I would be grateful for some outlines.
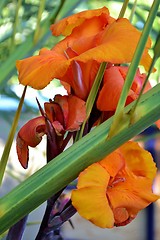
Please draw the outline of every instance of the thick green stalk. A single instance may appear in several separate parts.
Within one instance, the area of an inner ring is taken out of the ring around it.
[[[26,91],[27,87],[25,87],[20,101],[19,104],[17,111],[14,118],[10,133],[9,134],[4,150],[1,158],[0,165],[0,185],[1,185],[3,177],[5,170],[7,164],[8,158],[12,144],[16,130],[18,123],[18,122],[20,115],[23,104]]]
[[[114,117],[112,126],[109,133],[109,137],[110,137],[116,133],[117,123],[118,125],[119,120],[123,118],[123,110],[125,105],[126,99],[128,95],[129,90],[133,82],[135,74],[137,69],[142,55],[148,38],[150,30],[151,30],[153,22],[156,16],[160,2],[159,0],[154,0],[153,4],[152,5],[151,10],[148,17],[145,25],[140,39],[134,54],[133,59],[130,65],[125,81],[121,94],[117,107]]]
[[[109,154],[121,145],[142,131],[154,122],[159,119],[160,107],[159,95],[160,93],[160,83],[157,86],[143,95],[137,108],[137,118],[134,124],[128,126],[108,140],[106,139],[112,120],[111,118],[96,128],[87,135],[79,140],[72,146],[26,180],[5,196],[0,199],[0,235],[15,223],[37,207],[43,202],[51,196],[67,185],[77,177],[79,173],[89,165],[100,160],[105,156]],[[128,114],[134,103],[132,103],[125,108],[125,113]]]

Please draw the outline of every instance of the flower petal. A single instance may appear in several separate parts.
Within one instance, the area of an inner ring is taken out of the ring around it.
[[[139,144],[131,141],[126,143],[120,147],[120,151],[125,159],[127,167],[129,168],[129,170],[137,176],[145,177],[150,179],[153,180],[156,174],[157,169],[152,157],[150,153],[139,146]]]
[[[56,95],[54,100],[57,104],[58,103],[62,110],[64,116],[65,130],[71,131],[75,131],[79,129],[80,126],[83,122],[86,117],[86,111],[85,102],[79,98],[73,95],[66,96]]]
[[[18,158],[21,164],[24,168],[27,168],[28,164],[29,155],[28,150],[28,146],[35,147],[41,142],[42,138],[42,137],[45,133],[46,130],[45,125],[45,121],[43,117],[38,117],[29,121],[22,127],[18,133],[16,141],[16,146],[17,150]]]
[[[150,180],[145,178],[139,177],[134,177],[129,176],[126,180],[125,182],[116,184],[113,188],[109,188],[107,191],[107,194],[109,198],[112,207],[115,208],[119,208],[123,207],[127,209],[131,209],[131,211],[139,211],[144,208],[146,207],[152,202],[156,201],[156,200],[160,197],[152,193]]]
[[[124,79],[120,73],[118,68],[116,67],[111,67],[107,69],[106,70],[104,76],[104,84],[101,91],[100,91],[97,102],[97,108],[102,111],[115,111],[116,107],[118,103],[119,99],[124,83]]]
[[[85,102],[79,98],[75,96],[71,95],[68,98],[68,105],[69,109],[68,118],[66,129],[69,131],[73,131],[78,130],[81,124],[82,124],[86,117],[86,109]]]
[[[141,34],[135,27],[133,27],[127,19],[117,19],[119,20],[115,21],[106,28],[103,32],[98,35],[97,36],[97,41],[96,44],[98,45],[76,57],[75,56],[75,60],[80,60],[78,61],[86,62],[94,57],[94,61],[95,60],[99,62],[110,62],[116,64],[124,63],[128,63],[132,61],[133,55],[135,51],[137,44]],[[150,41],[148,40],[145,51],[144,52],[140,63],[144,66],[146,70],[148,70],[151,62],[151,58],[148,53],[148,49],[150,46]]]
[[[104,167],[109,174],[110,176],[114,178],[118,173],[120,171],[125,167],[125,161],[119,150],[116,150],[99,162],[100,165]]]
[[[86,21],[90,19],[94,20],[96,17],[97,22],[102,24],[102,26],[101,28],[105,26],[107,22],[107,17],[109,16],[109,12],[107,8],[105,7],[104,7],[100,9],[89,10],[83,11],[79,13],[72,15],[63,19],[52,25],[51,26],[51,30],[53,35],[57,36],[61,34],[62,34],[65,36],[67,36],[71,34],[74,29],[80,26],[84,23],[86,24]],[[98,32],[97,31],[97,29],[94,21],[94,31]],[[79,27],[78,29],[80,29]]]
[[[127,73],[129,68],[127,67],[122,66],[116,67],[118,66],[113,66],[108,68],[107,68],[104,75],[104,83],[98,97],[97,104],[98,109],[102,111],[115,111],[116,108],[120,97]],[[136,99],[137,99],[138,95],[139,94],[145,80],[146,75],[140,73],[139,69],[138,69],[135,76],[133,83],[130,90],[126,101],[126,105],[127,105]],[[145,88],[145,91],[149,90],[150,86],[151,85],[147,84],[147,88]]]
[[[35,56],[27,58],[22,60],[18,60],[16,63],[16,66],[19,73],[19,79],[20,83],[24,85],[28,85],[36,89],[42,89],[48,85],[52,79],[60,77],[64,75],[67,69],[70,64],[70,61],[65,58],[65,56],[58,54],[54,51],[45,49],[42,49],[39,54],[38,56]]]
[[[107,173],[103,167],[102,167],[97,163],[95,163],[87,168],[86,170],[79,175],[78,188],[77,190],[73,190],[72,192],[72,196],[71,197],[73,206],[75,207],[81,216],[87,219],[96,225],[102,228],[112,228],[114,224],[114,218],[113,213],[109,205],[108,201],[106,197],[106,187],[110,178],[108,173]],[[94,177],[97,176],[99,177]]]

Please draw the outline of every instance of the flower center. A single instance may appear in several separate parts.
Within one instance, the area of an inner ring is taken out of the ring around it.
[[[114,178],[111,178],[108,185],[108,188],[112,188],[117,184],[123,182],[127,181],[126,180],[124,177],[118,177]]]

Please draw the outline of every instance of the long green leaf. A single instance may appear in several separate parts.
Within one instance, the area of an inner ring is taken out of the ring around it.
[[[108,154],[109,154],[121,145],[136,135],[149,126],[154,122],[159,119],[160,107],[159,94],[160,96],[160,83],[158,85],[143,95],[137,108],[137,115],[138,117],[134,124],[130,125],[118,133],[108,140],[106,140],[106,136],[109,130],[112,120],[111,118],[96,128],[87,135],[78,141],[48,164],[34,174],[13,190],[8,194],[0,199],[0,234],[2,233],[27,214],[33,210],[51,196],[68,184],[78,176],[79,172],[86,168],[89,165],[101,159]],[[134,103],[132,103],[125,108],[125,113],[129,112]]]

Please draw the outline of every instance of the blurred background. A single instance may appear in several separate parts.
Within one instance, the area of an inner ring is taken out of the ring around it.
[[[11,0],[1,0],[0,3],[0,156],[5,145],[22,92],[24,87],[19,84],[15,64],[16,60],[25,58],[32,55],[36,55],[42,47],[52,48],[62,37],[53,37],[49,29],[51,24],[58,20],[74,13],[88,9],[100,8],[104,6],[108,7],[112,16],[117,18],[122,6],[123,0],[118,0],[114,1],[108,0]],[[74,230],[68,222],[63,225],[62,234],[65,239],[82,240],[111,240],[115,239],[124,240],[160,240],[160,230],[158,224],[160,220],[160,202],[157,201],[148,208],[140,213],[139,215],[132,223],[125,227],[108,230],[101,229],[94,226],[83,219],[77,213],[72,219]],[[36,149],[30,149],[30,161],[28,170],[22,169],[18,161],[16,153],[15,142],[13,144],[9,158],[9,161],[0,193],[0,197],[4,195],[18,184],[45,164],[45,137]],[[58,80],[53,80],[45,89],[38,91],[28,87],[17,131],[27,121],[39,114],[38,107],[36,103],[36,96],[42,105],[49,98],[53,98],[55,94],[60,93],[64,95],[65,91]],[[141,0],[135,1],[130,0],[128,6],[125,16],[140,30],[142,30],[153,1],[149,0],[145,1]],[[158,130],[153,126],[146,130],[138,139],[152,154],[159,167],[160,161],[160,136]],[[33,240],[36,234],[43,214],[45,203],[43,205],[30,214],[27,227],[24,236],[23,240]],[[152,40],[153,46],[160,29],[160,8],[154,23],[150,36]],[[160,80],[160,59],[156,62],[156,66],[157,71],[150,76],[150,82],[152,86],[156,85]],[[155,192],[160,194],[160,176],[158,173],[154,185]],[[5,236],[0,236],[0,239],[5,239]],[[152,50],[150,52],[152,56]]]

